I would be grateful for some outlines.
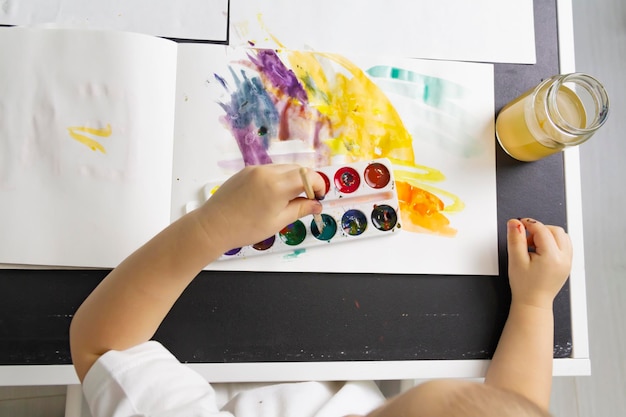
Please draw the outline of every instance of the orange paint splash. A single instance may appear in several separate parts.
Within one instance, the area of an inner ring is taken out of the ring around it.
[[[450,221],[441,213],[444,209],[444,205],[443,201],[433,194],[427,191],[401,181],[396,181],[396,187],[398,194],[403,229],[413,232],[422,233],[431,233],[438,234],[443,236],[452,237],[457,234],[457,230],[450,226]]]

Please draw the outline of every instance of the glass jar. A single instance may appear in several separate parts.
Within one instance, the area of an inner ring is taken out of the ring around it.
[[[528,91],[502,108],[496,120],[496,136],[501,146],[510,156],[521,161],[534,161],[558,152],[567,147],[579,145],[589,139],[606,121],[609,109],[609,101],[607,93],[601,83],[591,76],[579,72],[551,77],[543,81],[536,87]]]

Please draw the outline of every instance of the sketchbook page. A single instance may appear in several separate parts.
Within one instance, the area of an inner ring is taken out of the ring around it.
[[[227,42],[228,14],[228,0],[172,0],[156,3],[152,0],[109,0],[105,1],[71,0],[1,0],[0,5],[0,24],[17,25],[31,25],[47,23],[56,23],[64,25],[77,25],[84,28],[101,28],[137,32],[172,38],[197,39]]]
[[[235,0],[231,2],[230,46],[248,46],[250,42],[261,48],[276,48],[278,42],[290,49],[305,49],[354,54],[378,55],[382,54],[407,57],[467,61],[521,63],[531,64],[536,62],[534,33],[533,0],[504,1],[498,0],[442,0],[438,1],[420,0],[409,1],[397,0],[366,2],[359,0],[320,0],[305,3],[287,0]]]
[[[183,214],[186,206],[192,207],[204,201],[205,192],[243,167],[244,157],[252,162],[262,151],[247,146],[254,140],[247,141],[242,155],[233,134],[249,139],[260,133],[268,141],[267,156],[274,162],[293,162],[310,166],[333,165],[346,160],[373,159],[374,155],[393,158],[397,185],[401,181],[427,207],[423,214],[411,208],[403,212],[402,231],[397,235],[312,248],[213,263],[206,269],[263,271],[460,274],[498,275],[493,84],[493,65],[486,64],[403,59],[384,57],[345,56],[284,51],[277,55],[270,52],[236,50],[214,45],[179,45],[177,82],[174,172],[172,202],[173,219]],[[250,120],[249,124],[232,129],[226,117],[226,109],[239,120]],[[283,89],[270,86],[275,76],[291,86]],[[266,65],[257,66],[263,58]]]
[[[176,58],[176,43],[144,35],[108,31],[0,28],[0,189],[0,229],[3,237],[0,241],[0,263],[108,267],[115,266],[130,253],[169,223]]]

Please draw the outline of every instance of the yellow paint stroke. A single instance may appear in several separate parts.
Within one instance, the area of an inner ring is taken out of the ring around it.
[[[372,82],[364,72],[345,58],[334,54],[303,52],[289,52],[289,59],[291,66],[299,79],[303,80],[311,99],[311,104],[330,120],[333,131],[333,138],[326,141],[333,155],[342,154],[352,161],[356,161],[387,157],[394,163],[413,163],[414,157],[412,144],[413,140],[395,108],[378,86]],[[320,57],[331,60],[342,66],[351,76],[341,73],[336,73],[332,80],[328,79]]]
[[[394,177],[396,181],[404,182],[414,187],[419,187],[434,194],[436,194],[447,199],[451,203],[444,206],[443,211],[451,213],[455,213],[464,210],[465,204],[461,201],[459,197],[454,194],[438,188],[425,184],[419,180],[428,180],[431,173],[423,174],[401,170],[394,170]],[[434,170],[435,172],[440,174],[438,171]]]
[[[350,162],[386,157],[399,169],[393,171],[400,199],[400,208],[404,231],[435,234],[451,237],[457,233],[444,213],[460,212],[465,206],[458,196],[424,183],[442,182],[446,178],[439,170],[415,163],[412,138],[397,111],[385,94],[362,70],[345,58],[334,54],[290,51],[288,57],[290,65],[307,90],[311,105],[331,121],[331,138],[326,141],[333,155],[344,155]],[[325,59],[338,63],[348,74],[336,73],[331,79],[328,75],[328,63],[324,64]]]
[[[103,145],[96,140],[89,137],[84,134],[100,137],[109,137],[112,133],[112,129],[109,123],[105,128],[93,128],[81,126],[68,127],[67,129],[71,137],[81,143],[87,146],[94,151],[99,151],[106,155],[106,151]]]
[[[257,16],[257,20],[262,30],[266,30],[265,31],[268,35],[279,47],[280,48],[285,48],[285,45],[282,44],[277,37],[270,33],[263,20],[262,13],[258,13]]]
[[[394,106],[383,91],[358,67],[346,58],[336,54],[311,52],[287,51],[285,45],[269,31],[262,19],[262,15],[258,13],[257,18],[260,26],[286,55],[289,65],[306,89],[310,106],[330,120],[329,137],[325,142],[330,149],[331,155],[342,155],[349,161],[360,161],[386,157],[395,165],[394,176],[400,202],[400,208],[403,230],[452,237],[458,233],[444,213],[455,213],[463,210],[465,206],[458,196],[428,184],[444,181],[445,177],[441,171],[415,163],[412,137]],[[331,62],[339,65],[342,71],[332,71]]]

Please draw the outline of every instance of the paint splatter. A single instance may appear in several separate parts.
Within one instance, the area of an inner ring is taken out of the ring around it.
[[[106,151],[104,147],[101,143],[86,135],[101,137],[109,137],[112,133],[112,129],[109,123],[105,128],[93,128],[82,126],[67,127],[70,137],[87,146],[94,151],[99,151],[106,155]]]
[[[301,141],[307,149],[314,149],[316,166],[330,165],[332,156],[343,156],[347,163],[388,157],[395,166],[394,173],[397,187],[401,191],[400,214],[406,230],[418,233],[428,233],[451,237],[457,235],[445,213],[459,212],[465,206],[457,196],[431,185],[445,180],[445,176],[439,170],[416,163],[413,147],[413,138],[394,106],[372,77],[386,77],[415,84],[415,92],[411,98],[433,106],[450,105],[443,97],[452,94],[462,94],[461,87],[435,77],[428,77],[400,68],[376,66],[364,71],[344,57],[335,54],[289,51],[278,53],[272,50],[249,50],[248,59],[231,63],[232,88],[223,76],[215,75],[229,95],[229,99],[220,104],[226,113],[221,122],[234,134],[245,165],[272,163],[270,152],[271,144],[282,141]]]

